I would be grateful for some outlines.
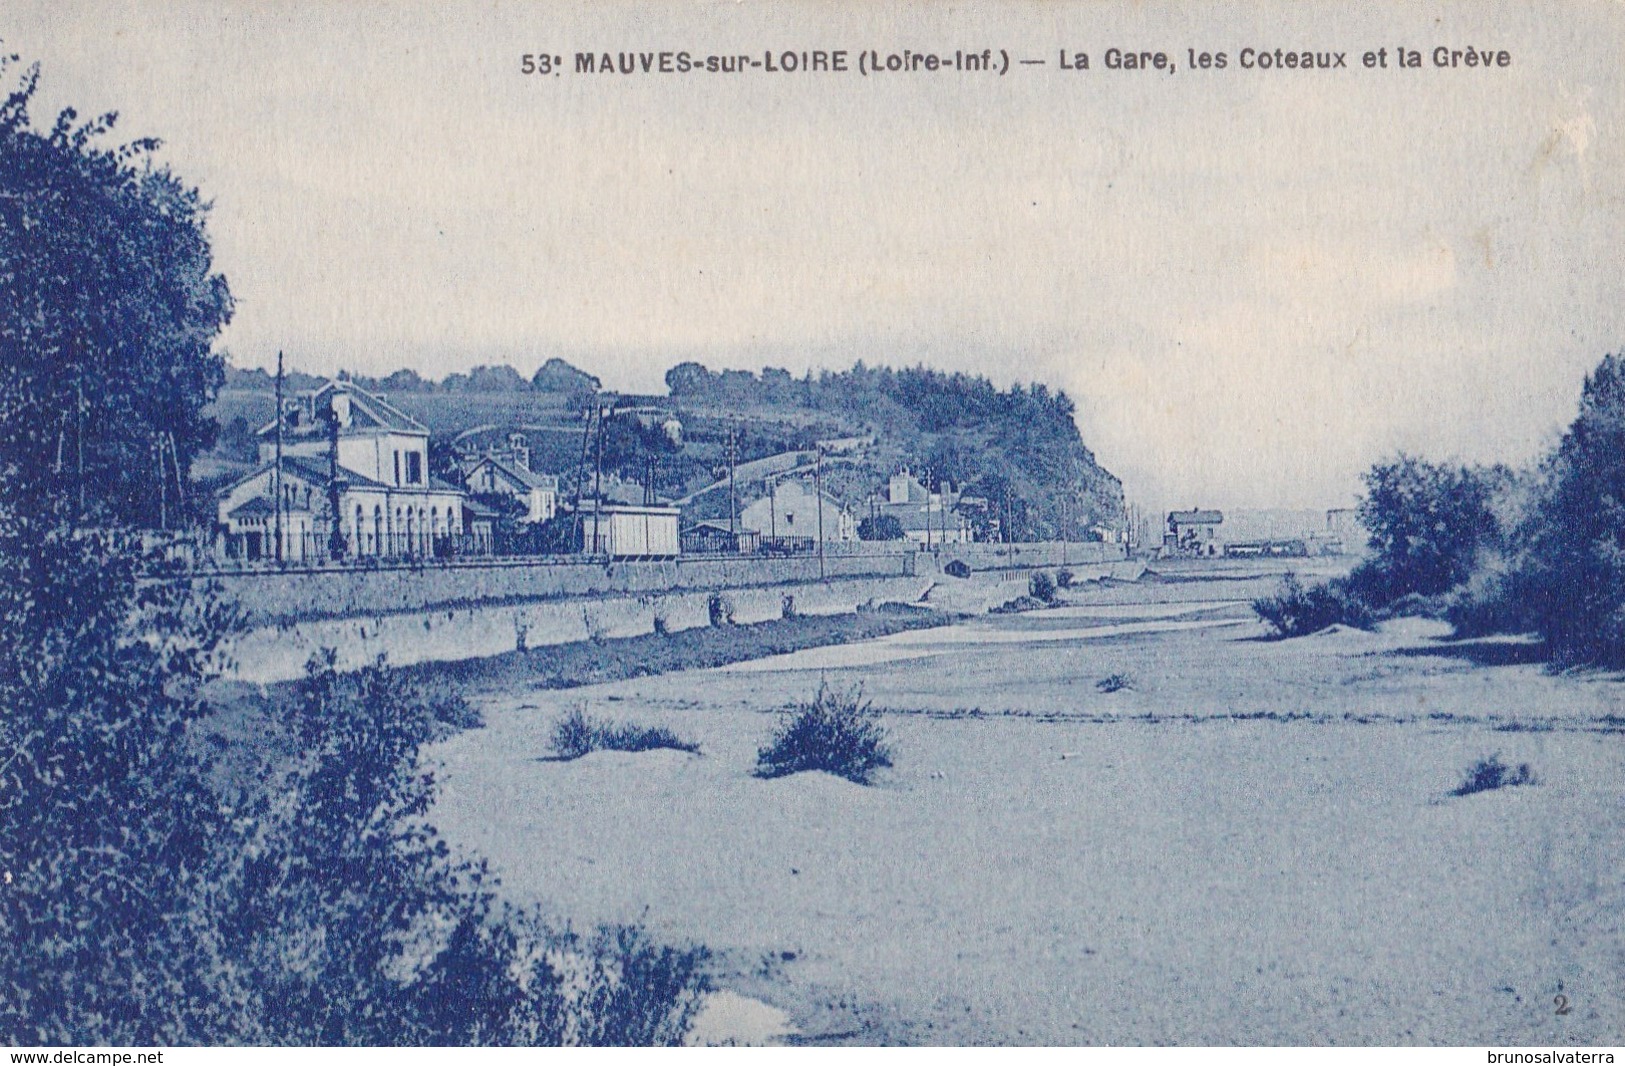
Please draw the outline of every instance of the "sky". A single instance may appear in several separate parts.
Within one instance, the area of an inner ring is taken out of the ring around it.
[[[680,360],[744,369],[920,364],[1067,390],[1085,441],[1142,507],[1332,507],[1352,503],[1364,468],[1401,450],[1454,461],[1529,463],[1551,445],[1573,412],[1585,372],[1625,343],[1625,153],[1621,141],[1625,5],[1608,0],[1549,5],[1498,2],[1198,5],[1157,3],[785,3],[245,2],[10,0],[0,9],[0,43],[44,70],[35,113],[120,111],[119,138],[162,137],[161,159],[212,201],[209,235],[238,307],[220,342],[237,366],[271,368],[280,349],[299,370],[444,374],[506,361],[527,375],[550,356],[566,357],[620,391],[663,392],[663,371]],[[1009,73],[577,75],[575,52],[687,50],[695,55],[796,51],[981,52],[1013,61]],[[1241,49],[1343,51],[1347,70],[1243,69]],[[1509,66],[1435,68],[1433,48],[1507,50]],[[1112,48],[1166,52],[1174,71],[1105,69]],[[563,56],[560,76],[522,74],[525,53]],[[1187,69],[1190,49],[1228,54],[1224,71]],[[1421,52],[1422,69],[1396,69],[1399,45]],[[1089,71],[1060,70],[1061,52],[1088,54]],[[1361,57],[1381,47],[1388,66],[1366,70]]]

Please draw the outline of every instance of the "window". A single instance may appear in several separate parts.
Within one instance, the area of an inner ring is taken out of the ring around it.
[[[394,459],[394,483],[398,485],[401,484],[401,454],[398,449],[393,453]]]
[[[421,484],[423,481],[422,454],[416,451],[406,452],[407,466],[407,484]]]
[[[787,525],[793,525],[794,521],[794,512],[787,512],[785,517]]]

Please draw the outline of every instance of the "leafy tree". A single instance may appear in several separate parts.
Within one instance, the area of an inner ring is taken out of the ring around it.
[[[207,785],[207,765],[189,741],[187,728],[208,710],[200,694],[228,620],[224,610],[193,598],[184,583],[141,583],[147,565],[132,534],[74,528],[67,503],[41,514],[17,507],[8,478],[0,477],[0,623],[8,634],[0,652],[0,872],[0,944],[0,1041],[27,1044],[212,1042],[231,1023],[233,994],[221,991],[222,966],[213,932],[189,905],[202,891],[213,844],[226,827],[230,809]]]
[[[1367,491],[1358,508],[1358,516],[1368,531],[1372,556],[1354,582],[1376,606],[1412,593],[1425,596],[1441,594],[1466,581],[1480,552],[1495,543],[1499,532],[1492,506],[1495,483],[1504,472],[1476,470],[1432,463],[1402,454],[1394,460],[1376,465],[1364,477]]]
[[[1586,379],[1577,418],[1567,430],[1545,471],[1545,487],[1528,528],[1529,549],[1514,583],[1522,602],[1522,614],[1544,635],[1559,663],[1625,665],[1625,356],[1610,353]]]
[[[665,376],[665,382],[672,397],[691,398],[704,398],[710,396],[716,388],[716,376],[700,364],[693,362],[683,362],[669,369]]]
[[[38,509],[49,495],[63,495],[79,509],[109,519],[156,527],[164,502],[173,507],[194,457],[213,442],[213,422],[203,412],[223,378],[223,361],[210,347],[233,310],[227,283],[213,271],[204,225],[207,207],[197,192],[151,161],[154,139],[108,148],[102,140],[115,126],[114,114],[83,123],[72,110],[64,111],[48,129],[35,129],[28,109],[39,79],[37,65],[26,72],[0,106],[0,398],[0,462],[10,469],[9,490]],[[16,64],[13,56],[0,60],[0,74]]]
[[[499,909],[483,866],[455,856],[424,822],[435,784],[418,759],[418,746],[438,729],[468,724],[466,707],[426,697],[384,667],[340,676],[330,655],[317,661],[292,705],[301,750],[291,769],[235,790],[215,775],[197,726],[212,710],[205,697],[234,618],[219,600],[144,552],[136,523],[148,517],[131,497],[145,475],[110,468],[140,426],[175,425],[179,452],[219,373],[206,345],[230,304],[212,277],[195,194],[92,143],[112,120],[75,128],[69,114],[46,136],[27,129],[26,105],[37,78],[32,71],[0,109],[0,285],[24,303],[0,308],[0,627],[0,969],[0,1041],[17,1044],[617,1042],[668,1042],[680,1039],[705,989],[703,950],[652,947],[637,929],[604,931],[591,941],[550,934],[535,916]],[[79,395],[79,371],[119,366],[129,371],[100,381],[93,409],[132,416],[118,428],[70,433],[52,414]],[[40,457],[54,435],[75,451],[70,476]]]
[[[156,524],[159,500],[210,435],[202,409],[220,378],[220,361],[208,349],[231,307],[224,281],[210,273],[201,201],[165,171],[136,166],[155,141],[110,150],[97,142],[114,124],[111,116],[80,125],[69,110],[45,133],[31,128],[28,107],[39,77],[33,67],[0,106],[0,627],[0,882],[0,1039],[12,1043],[161,1043],[211,1040],[229,1023],[233,994],[221,990],[217,942],[189,904],[200,891],[212,844],[230,809],[207,785],[207,763],[191,746],[187,728],[208,710],[200,693],[231,617],[184,582],[148,580],[161,568],[144,554],[132,524]],[[170,469],[154,462],[162,439]]]
[[[905,539],[906,534],[898,518],[892,515],[880,515],[861,519],[858,525],[857,532],[860,539],[866,541],[893,541]]]
[[[537,371],[531,381],[531,387],[537,391],[561,393],[572,395],[590,395],[602,388],[600,379],[577,368],[564,360],[554,357],[548,359]]]

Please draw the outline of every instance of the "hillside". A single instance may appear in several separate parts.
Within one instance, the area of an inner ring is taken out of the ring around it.
[[[745,501],[761,494],[763,477],[809,467],[822,443],[824,487],[858,511],[893,472],[905,466],[934,486],[945,481],[987,501],[990,513],[1007,519],[1019,538],[1082,537],[1090,525],[1121,526],[1122,483],[1099,465],[1078,431],[1070,398],[1041,384],[999,390],[986,379],[919,368],[897,370],[856,364],[851,370],[796,377],[783,370],[714,372],[690,362],[669,370],[665,397],[596,393],[597,378],[553,359],[529,381],[510,368],[483,367],[433,384],[406,370],[381,379],[354,378],[430,427],[439,463],[450,463],[450,446],[477,449],[519,431],[530,445],[533,468],[560,474],[571,492],[583,455],[585,419],[593,398],[622,412],[606,424],[604,469],[634,482],[653,477],[662,497],[685,500],[685,508],[697,515],[726,515],[729,439],[733,438],[738,492]],[[252,431],[270,420],[274,407],[271,379],[261,371],[232,371],[212,410],[222,427],[218,445],[198,474],[221,477],[253,460]],[[682,424],[682,445],[674,447],[653,429],[671,418]],[[285,386],[291,393],[317,380],[291,373]],[[596,439],[588,450],[596,461]]]

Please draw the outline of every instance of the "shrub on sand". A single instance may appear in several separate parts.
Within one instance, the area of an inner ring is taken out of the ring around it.
[[[729,596],[721,593],[713,593],[708,599],[708,614],[710,626],[718,628],[734,624],[736,609],[734,602]]]
[[[1534,783],[1534,776],[1529,763],[1520,763],[1515,770],[1500,761],[1498,752],[1469,767],[1461,783],[1451,794],[1455,796],[1463,796],[1502,788]]]
[[[573,708],[556,724],[550,744],[558,757],[566,761],[576,759],[598,750],[609,750],[635,752],[659,749],[668,749],[697,753],[698,745],[682,739],[665,727],[646,727],[633,724],[616,724],[591,717],[578,705]]]
[[[867,784],[874,770],[894,765],[886,732],[870,702],[863,699],[861,688],[843,691],[821,684],[815,699],[794,707],[768,744],[759,750],[756,776],[770,778],[811,770],[824,770],[860,784]]]
[[[1052,603],[1056,595],[1056,583],[1047,571],[1040,570],[1034,572],[1029,578],[1029,593],[1032,598],[1044,603]]]
[[[1103,693],[1111,693],[1134,688],[1133,679],[1128,675],[1120,672],[1111,674],[1099,680],[1096,684],[1097,690]]]
[[[1288,573],[1283,579],[1275,595],[1253,600],[1252,609],[1273,631],[1275,636],[1285,638],[1308,635],[1335,624],[1342,624],[1360,628],[1370,628],[1375,622],[1374,614],[1369,606],[1339,581],[1305,587],[1294,574]]]

